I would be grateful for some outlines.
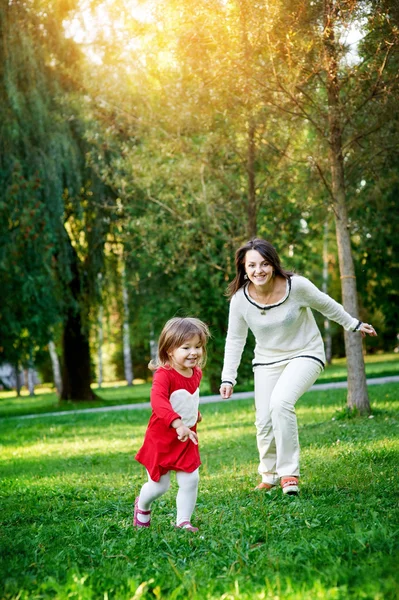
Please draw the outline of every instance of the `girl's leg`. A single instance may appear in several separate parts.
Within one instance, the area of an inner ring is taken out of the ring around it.
[[[255,424],[257,432],[257,443],[260,461],[258,471],[262,478],[262,482],[271,485],[277,484],[279,480],[276,469],[276,447],[270,410],[270,399],[276,384],[281,374],[284,369],[285,365],[275,365],[266,367],[258,367],[254,369],[255,397],[255,401],[256,417]]]
[[[194,472],[188,473],[181,471],[176,471],[176,477],[178,485],[178,491],[176,499],[177,512],[176,525],[178,526],[184,522],[190,522],[192,514],[194,510],[196,502],[199,480],[199,469],[196,469]]]
[[[270,400],[270,413],[273,426],[277,454],[276,469],[279,477],[294,476],[299,476],[299,446],[297,422],[295,411],[295,403],[315,382],[322,369],[321,365],[311,359],[297,358],[287,364],[274,387]]]
[[[149,511],[153,501],[164,494],[170,488],[170,472],[169,472],[162,476],[158,482],[153,481],[147,470],[148,480],[142,487],[138,499],[138,508],[143,511]],[[140,515],[140,521],[144,523],[148,522],[150,519],[150,515]]]

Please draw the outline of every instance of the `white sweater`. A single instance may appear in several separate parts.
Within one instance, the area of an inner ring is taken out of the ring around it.
[[[316,309],[326,317],[340,324],[347,330],[355,330],[361,323],[345,311],[341,305],[322,292],[305,277],[294,275],[287,282],[286,294],[278,303],[263,306],[258,304],[248,295],[248,284],[238,290],[231,300],[230,306],[228,330],[226,341],[222,381],[235,385],[237,373],[249,328],[255,336],[256,343],[253,363],[254,367],[287,361],[303,356],[316,360],[324,367],[325,361],[324,344],[311,309]]]

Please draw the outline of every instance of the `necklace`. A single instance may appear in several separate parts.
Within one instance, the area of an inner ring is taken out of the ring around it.
[[[260,304],[267,305],[269,300],[273,294],[274,290],[274,285],[272,291],[269,293],[266,299],[266,301],[262,301],[259,296],[257,292],[256,288],[253,284],[253,290],[255,294],[256,298],[255,298],[258,303]],[[261,315],[265,315],[267,311],[267,310],[265,307],[259,310]]]

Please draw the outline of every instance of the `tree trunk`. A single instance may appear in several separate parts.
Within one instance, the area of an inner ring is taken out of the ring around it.
[[[20,397],[21,393],[21,386],[22,386],[20,370],[19,365],[15,365],[14,370],[15,370],[15,374],[16,388],[17,397]]]
[[[250,239],[257,236],[257,215],[256,192],[256,171],[255,167],[256,149],[255,137],[256,127],[255,121],[249,109],[248,114],[248,129],[246,167],[248,185],[247,194],[247,232]],[[247,22],[248,6],[247,2],[242,1],[238,3],[241,27],[242,43],[242,55],[245,73],[244,76],[244,92],[250,99],[251,89],[251,82],[253,75],[249,68],[251,61],[251,45],[248,38],[248,26]]]
[[[32,350],[30,350],[29,354],[29,358],[28,367],[26,372],[27,386],[29,393],[29,394],[32,398],[35,394],[34,389],[34,380],[35,376],[34,369],[34,365],[32,355]]]
[[[255,126],[250,120],[249,124],[248,137],[247,160],[248,193],[247,198],[248,229],[248,234],[249,238],[254,238],[257,234],[257,208],[256,203],[255,158],[256,153],[255,142]]]
[[[33,367],[28,367],[27,373],[28,377],[28,386],[29,394],[31,397],[35,396],[34,385],[34,371]]]
[[[88,338],[82,328],[81,316],[79,311],[75,311],[71,309],[68,313],[64,328],[63,341],[63,352],[62,391],[61,400],[85,401],[94,399],[95,395],[90,387],[91,379],[90,350]]]
[[[54,383],[59,397],[62,393],[62,382],[60,365],[56,349],[55,344],[51,339],[48,345],[50,357],[51,359]]]
[[[323,275],[322,290],[326,295],[328,292],[328,221],[326,220],[324,224],[323,254]],[[332,343],[330,321],[325,317],[324,324],[324,336],[326,359],[327,363],[331,365],[332,359]]]
[[[71,261],[70,267],[72,275],[72,279],[69,285],[72,297],[74,302],[69,305],[64,326],[62,345],[63,349],[62,388],[61,400],[85,401],[94,399],[95,395],[90,387],[91,381],[91,369],[90,350],[88,333],[87,329],[83,327],[81,311],[80,294],[82,288],[80,275],[78,265],[78,257],[76,251],[73,247],[68,238]]]
[[[97,379],[98,387],[101,388],[103,380],[103,348],[102,350],[103,342],[103,306],[100,306],[98,316],[98,370]]]
[[[324,46],[326,66],[328,106],[330,159],[336,228],[343,303],[345,310],[353,316],[358,316],[357,290],[351,246],[346,199],[344,165],[342,147],[342,124],[340,101],[339,97],[340,89],[338,75],[338,67],[337,50],[334,31],[335,19],[335,13],[334,0],[324,0]],[[345,346],[347,359],[348,377],[348,390],[347,403],[349,408],[355,408],[361,413],[369,413],[370,409],[362,348],[362,339],[360,335],[345,331]]]
[[[158,346],[157,342],[154,337],[154,331],[152,325],[151,327],[150,334],[150,338],[149,342],[150,350],[151,362],[152,360],[155,364],[156,363],[158,354]]]
[[[129,311],[128,293],[125,280],[125,271],[123,271],[122,280],[123,310],[124,308],[123,317],[123,347],[124,367],[125,377],[128,386],[133,386],[133,370],[131,354],[130,343],[130,334]]]

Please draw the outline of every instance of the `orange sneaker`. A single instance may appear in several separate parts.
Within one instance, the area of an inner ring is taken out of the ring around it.
[[[270,491],[277,488],[275,484],[271,484],[264,482],[260,482],[254,489],[254,491],[261,490]]]
[[[290,477],[285,477],[281,478],[281,487],[284,494],[291,495],[298,495],[299,492],[298,479],[297,477],[292,476]]]

